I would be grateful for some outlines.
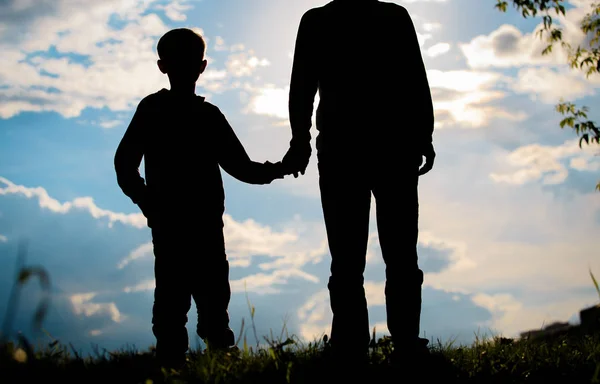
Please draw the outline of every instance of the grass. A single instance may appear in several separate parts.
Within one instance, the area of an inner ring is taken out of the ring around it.
[[[431,356],[423,367],[417,367],[416,376],[412,375],[415,367],[389,363],[393,346],[390,339],[385,336],[376,340],[374,331],[369,351],[369,365],[361,380],[352,365],[334,369],[327,358],[328,342],[327,337],[307,343],[288,335],[284,327],[280,335],[265,337],[266,344],[248,346],[243,320],[237,344],[241,348],[228,352],[214,352],[204,349],[191,350],[185,367],[180,370],[167,370],[158,365],[152,350],[141,351],[131,348],[114,351],[95,349],[93,356],[83,356],[73,348],[52,339],[47,345],[36,348],[20,335],[13,341],[7,341],[19,297],[20,287],[33,277],[38,277],[44,291],[49,288],[49,280],[42,268],[24,267],[24,251],[18,258],[18,274],[12,291],[0,341],[0,376],[3,383],[57,382],[68,383],[217,383],[221,384],[337,383],[342,375],[353,377],[352,381],[424,383],[567,383],[600,383],[600,334],[585,335],[574,332],[538,339],[510,339],[499,336],[478,337],[471,346],[457,346],[452,342],[443,343],[439,341],[430,346]],[[40,328],[48,303],[43,300],[35,314],[35,323]],[[254,319],[255,308],[248,301],[253,332],[256,339]],[[600,296],[600,289],[593,274],[589,272]]]
[[[21,345],[4,344],[0,361],[3,378],[15,378],[13,382],[35,382],[124,383],[317,383],[331,382],[340,372],[333,371],[324,354],[328,344],[321,339],[306,345],[290,337],[284,341],[271,339],[266,347],[254,348],[246,346],[229,353],[194,350],[190,352],[187,366],[178,371],[162,369],[157,365],[151,350],[140,352],[130,348],[115,352],[97,351],[95,356],[82,357],[66,346],[53,342],[44,348],[35,350],[21,340]],[[507,339],[500,337],[478,339],[473,345],[456,347],[438,342],[431,347],[431,360],[416,374],[422,374],[423,378],[414,382],[479,383],[597,383],[600,354],[599,335],[572,338],[566,336],[544,341]],[[392,348],[389,338],[384,337],[371,344],[370,363],[366,373],[368,382],[389,381],[408,382],[408,367],[391,368],[389,359]],[[353,374],[353,367],[345,367],[345,373]]]

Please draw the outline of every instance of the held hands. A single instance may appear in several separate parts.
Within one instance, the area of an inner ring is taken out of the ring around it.
[[[267,180],[265,180],[265,184],[269,184],[276,179],[282,179],[286,176],[293,173],[280,161],[273,163],[267,161],[263,164],[267,167]],[[301,172],[304,173],[304,171]]]
[[[311,151],[310,147],[304,148],[291,147],[282,160],[274,163],[267,161],[263,164],[267,167],[267,178],[266,183],[270,183],[276,179],[282,179],[287,175],[293,174],[296,179],[299,173],[304,175],[306,169],[309,161]]]
[[[264,164],[267,169],[267,178],[266,182],[267,184],[272,182],[273,180],[278,179],[283,179],[285,175],[284,169],[283,165],[281,161],[274,163],[272,163],[268,161],[267,160]]]
[[[291,145],[289,149],[283,158],[282,162],[285,169],[285,174],[293,174],[296,179],[299,173],[302,175],[304,175],[309,162],[312,150],[310,143],[299,145]]]
[[[307,145],[292,145],[283,158],[284,160],[274,163],[267,161],[263,164],[267,167],[267,179],[265,183],[270,183],[276,179],[283,179],[285,175],[293,174],[296,179],[299,173],[304,175],[306,169],[310,158],[311,152],[310,144]]]

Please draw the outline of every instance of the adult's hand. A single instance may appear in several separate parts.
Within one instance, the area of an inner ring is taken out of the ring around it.
[[[311,148],[309,143],[308,145],[296,146],[291,146],[287,152],[282,159],[282,163],[287,174],[293,174],[296,179],[299,173],[303,175],[305,174],[305,171],[308,165],[311,153]]]
[[[436,155],[434,148],[432,143],[431,143],[423,150],[422,154],[425,158],[425,162],[423,166],[419,169],[418,175],[421,176],[429,172],[433,168]]]

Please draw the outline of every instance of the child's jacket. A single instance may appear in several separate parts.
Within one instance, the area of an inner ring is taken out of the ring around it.
[[[186,216],[221,219],[224,209],[224,191],[220,168],[241,181],[253,184],[264,184],[272,181],[272,167],[252,161],[230,125],[218,107],[208,102],[202,96],[192,95],[183,97],[172,94],[169,90],[163,89],[142,99],[117,149],[114,160],[118,184],[122,190],[134,203],[138,204],[147,218],[150,227]],[[139,169],[143,156],[146,180],[140,174]]]

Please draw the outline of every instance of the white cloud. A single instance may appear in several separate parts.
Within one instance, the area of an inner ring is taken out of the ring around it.
[[[256,95],[253,96],[247,106],[246,111],[250,111],[254,113],[275,117],[283,120],[287,120],[289,116],[288,109],[288,102],[289,86],[282,88],[277,88],[273,85],[267,85],[263,88],[257,90]]]
[[[316,223],[308,230],[302,233],[299,227],[289,227],[280,232],[276,232],[268,226],[262,225],[250,219],[240,222],[236,221],[229,215],[224,215],[226,247],[231,266],[244,267],[251,265],[252,256],[269,256],[269,261],[261,262],[258,266],[263,270],[299,268],[308,263],[316,263],[320,261],[327,250],[322,239],[324,235]],[[313,249],[315,242],[320,245]]]
[[[300,337],[305,340],[314,340],[315,338],[319,338],[326,334],[330,335],[331,323],[332,318],[329,303],[329,293],[327,289],[324,289],[309,297],[296,313],[300,324],[299,329]]]
[[[245,45],[240,43],[228,45],[225,40],[222,36],[216,36],[215,39],[215,43],[213,47],[214,51],[223,51],[238,52],[245,51],[246,49]],[[267,63],[266,59],[265,61],[264,59],[263,63]]]
[[[123,121],[119,120],[102,120],[97,124],[99,125],[103,128],[108,129],[114,128],[118,126],[123,124]]]
[[[229,56],[228,60],[225,65],[228,72],[232,76],[237,77],[248,76],[252,74],[256,68],[269,66],[270,62],[266,58],[261,59],[256,56],[252,50],[249,50],[245,52],[234,53]]]
[[[572,101],[582,97],[595,94],[594,88],[597,84],[597,81],[590,81],[580,70],[568,69],[555,70],[550,68],[543,67],[541,68],[526,68],[520,69],[517,75],[517,80],[513,83],[511,87],[516,93],[529,94],[533,100],[539,100],[546,103],[554,104],[560,101],[561,98]]]
[[[309,263],[319,263],[328,250],[321,224],[301,223],[299,217],[294,218],[283,231],[277,232],[268,226],[262,225],[251,219],[239,223],[228,214],[224,214],[224,231],[227,255],[232,267],[249,267],[254,256],[270,257],[268,261],[261,262],[257,266],[264,271],[273,271],[269,274],[261,273],[245,278],[254,291],[263,292],[269,289],[269,284],[282,284],[292,277],[298,277],[313,282],[317,281],[315,277],[301,270],[301,267]],[[127,214],[114,212],[97,207],[91,197],[82,197],[62,203],[50,196],[43,187],[30,188],[15,184],[0,176],[0,182],[6,186],[0,188],[0,195],[14,194],[37,199],[41,207],[60,214],[65,214],[75,209],[87,211],[95,219],[108,219],[110,225],[118,222],[138,228],[143,228],[147,226],[145,217],[141,214]],[[117,268],[122,269],[135,260],[153,256],[152,241],[139,246],[117,264]],[[153,289],[153,279],[123,289],[128,292]]]
[[[154,7],[157,9],[162,9],[170,20],[177,21],[184,21],[188,18],[184,12],[193,8],[191,5],[187,4],[187,1],[179,1],[175,0],[165,5],[158,5]]]
[[[50,196],[44,188],[40,187],[27,187],[22,185],[18,185],[3,177],[0,177],[0,195],[19,195],[30,199],[33,198],[38,200],[40,207],[61,214],[65,214],[75,210],[87,211],[90,215],[96,219],[107,219],[110,227],[116,222],[118,222],[138,228],[143,228],[147,226],[147,220],[141,213],[133,214],[120,213],[100,208],[95,204],[93,198],[89,197],[80,197],[70,201],[62,203]]]
[[[262,225],[251,219],[239,223],[228,214],[223,215],[226,250],[231,267],[249,267],[256,256],[268,257],[269,259],[258,264],[260,270],[272,272],[253,274],[231,284],[234,289],[240,289],[240,284],[248,284],[250,291],[262,293],[274,293],[279,291],[274,286],[284,284],[291,278],[301,278],[311,282],[318,282],[318,278],[301,270],[303,266],[309,263],[318,263],[328,251],[322,225],[301,222],[298,216],[279,233],[268,226]],[[141,214],[126,214],[109,211],[96,206],[91,197],[83,197],[62,203],[48,195],[47,191],[42,187],[30,188],[15,184],[0,176],[0,182],[6,186],[0,189],[0,195],[14,194],[37,199],[41,207],[60,214],[65,214],[77,209],[86,211],[95,219],[108,219],[110,225],[117,222],[139,228],[146,228],[146,218]],[[151,241],[139,246],[117,264],[117,268],[122,269],[133,261],[153,256],[153,246]],[[154,279],[150,279],[124,288],[124,292],[134,292],[154,289]],[[95,296],[75,296],[75,302],[81,308],[101,308],[94,304],[85,304]],[[4,238],[0,236],[0,242]]]
[[[262,273],[247,276],[237,280],[230,281],[232,292],[252,292],[260,294],[274,294],[282,292],[277,286],[287,284],[290,278],[298,278],[313,283],[318,283],[319,279],[315,276],[307,273],[299,269],[294,268],[284,269],[276,270],[268,274]]]
[[[430,32],[435,31],[441,28],[443,26],[439,23],[431,22],[425,22],[427,23],[423,23],[422,27],[426,32]]]
[[[220,36],[216,36],[215,40],[215,44],[213,48],[216,51],[220,51],[227,50],[228,48],[225,44],[225,40]]]
[[[153,256],[153,244],[151,241],[141,245],[135,249],[125,258],[121,260],[117,266],[118,269],[122,269],[129,264],[134,261],[146,257]]]
[[[266,84],[260,87],[252,86],[247,87],[244,99],[246,101],[246,105],[242,112],[245,113],[251,113],[270,116],[280,120],[277,124],[289,128],[289,113],[288,106],[289,84],[283,87],[278,87],[273,84]],[[314,102],[315,111],[320,99],[317,91]],[[315,115],[313,112],[312,121],[314,127],[315,121]]]
[[[286,285],[291,278],[302,279],[312,283],[317,283],[319,278],[302,270],[305,265],[319,263],[328,252],[327,244],[321,224],[302,222],[299,216],[284,226],[284,230],[276,231],[268,226],[259,224],[253,220],[248,220],[241,222],[234,220],[230,215],[224,214],[224,233],[227,257],[232,268],[246,268],[252,265],[256,265],[262,272],[247,275],[237,280],[231,281],[232,290],[236,292],[246,290],[261,294],[270,294],[282,292],[279,286]],[[118,264],[119,270],[134,261],[153,256],[152,242],[148,242],[136,248]],[[154,289],[154,278],[123,288],[125,292],[136,292]],[[254,264],[252,260],[260,256],[261,260],[258,264]]]
[[[5,236],[0,234],[0,243],[6,243],[8,240],[9,239]]]
[[[424,34],[418,32],[416,33],[418,42],[420,47],[422,48],[427,41],[428,40],[432,38],[432,35],[428,33]]]
[[[584,145],[579,149],[579,139],[574,139],[557,146],[549,146],[538,144],[533,144],[520,147],[509,154],[507,158],[508,166],[514,170],[502,172],[494,172],[490,174],[492,181],[518,185],[541,179],[543,184],[561,184],[567,179],[569,167],[582,171],[593,171],[599,169],[599,161],[593,157],[597,152],[593,145],[589,146]],[[567,165],[566,160],[571,160]]]
[[[506,77],[501,74],[493,72],[462,70],[444,71],[431,69],[427,71],[428,80],[431,88],[437,88],[457,91],[460,92],[472,92],[480,90],[483,88],[490,88],[495,85],[509,81]]]
[[[127,293],[131,293],[154,290],[155,286],[155,279],[153,278],[151,279],[147,279],[140,282],[132,286],[127,286],[123,288],[123,292]]]
[[[119,311],[115,303],[111,302],[105,303],[98,303],[91,301],[96,297],[97,293],[89,293],[75,294],[70,296],[70,301],[73,307],[74,313],[78,315],[83,315],[87,317],[91,317],[97,315],[108,315],[112,321],[118,323],[124,320],[124,316]]]
[[[434,103],[437,127],[441,128],[447,125],[457,126],[463,128],[478,128],[487,126],[492,119],[502,119],[514,121],[522,121],[528,116],[522,111],[510,111],[499,106],[490,105],[491,102],[499,101],[506,97],[506,92],[502,91],[502,86],[511,83],[511,79],[498,73],[493,72],[464,70],[443,71],[437,70],[428,70],[427,73]]]
[[[448,258],[448,264],[444,270],[462,271],[475,269],[476,263],[468,256],[467,249],[467,244],[463,241],[444,239],[434,235],[430,230],[419,230],[418,244],[431,249],[443,251],[450,251]]]
[[[584,157],[576,157],[571,159],[569,165],[570,167],[579,171],[596,171],[600,170],[600,162],[598,161],[592,162],[591,160]]]
[[[110,1],[88,2],[58,0],[53,13],[37,14],[18,45],[13,45],[8,36],[0,40],[0,46],[9,54],[0,69],[0,84],[8,87],[3,97],[0,117],[9,118],[22,111],[56,111],[67,117],[77,117],[85,107],[107,107],[114,110],[128,110],[137,99],[166,85],[165,80],[156,69],[155,56],[152,49],[158,36],[168,29],[155,14],[140,15],[149,8],[147,3],[139,1],[122,2]],[[26,58],[28,54],[37,51],[47,51],[52,44],[58,52],[70,52],[89,57],[89,66],[63,58],[51,58],[38,56],[30,61],[18,61]],[[108,24],[111,15],[116,15],[128,22],[122,30],[112,29]],[[9,26],[9,31],[18,27]]]
[[[12,2],[5,6],[5,12],[1,20],[8,20],[5,34],[0,35],[0,48],[4,52],[0,62],[0,86],[4,87],[0,102],[0,118],[7,119],[21,112],[55,111],[68,118],[79,116],[84,108],[107,108],[113,111],[130,111],[141,98],[160,89],[169,87],[167,77],[157,70],[155,48],[157,40],[168,28],[153,10],[160,9],[165,11],[169,17],[179,21],[183,20],[183,11],[190,8],[185,2],[179,1],[153,7],[153,1],[135,0],[124,2],[113,0],[105,0],[90,2],[81,0],[59,0],[55,2],[44,2],[38,7],[25,7],[23,2]],[[252,51],[241,51],[237,45],[223,68],[209,68],[197,84],[209,92],[221,92],[236,85],[229,78],[251,76],[255,70],[269,64],[266,59],[257,57]],[[85,61],[40,55],[39,52],[47,52],[52,45],[61,54],[70,53],[86,57]],[[112,17],[125,22],[124,28],[116,29],[109,23]],[[26,23],[12,23],[10,17],[26,19]],[[109,127],[118,123],[104,121],[100,125]],[[209,63],[214,63],[208,51]],[[200,28],[192,28],[202,33]]]
[[[547,45],[543,40],[536,36],[536,32],[540,27],[539,25],[534,32],[527,34],[523,34],[516,26],[504,24],[488,35],[481,35],[474,38],[468,43],[458,45],[466,58],[468,66],[475,69],[486,69],[492,67],[498,67],[503,68],[536,65],[562,65],[566,63],[566,57],[563,51],[557,48],[549,55],[542,55],[542,52]]]
[[[381,306],[385,306],[385,292],[384,294],[385,286],[385,282],[366,281],[364,282],[365,294],[367,299],[367,303],[368,307]]]
[[[586,78],[584,72],[569,67],[567,53],[559,44],[555,44],[550,54],[543,56],[542,51],[549,45],[545,39],[541,39],[537,34],[543,27],[543,23],[539,23],[531,33],[524,33],[513,25],[503,25],[488,35],[481,35],[474,38],[468,43],[459,46],[467,60],[468,66],[474,69],[501,68],[520,68],[515,82],[511,85],[511,89],[518,93],[530,94],[533,99],[538,99],[547,103],[557,103],[561,97],[573,100],[583,96],[594,94],[594,88],[600,85],[600,81],[594,77]],[[590,9],[591,2],[587,1],[573,1],[574,8],[567,11],[565,16],[552,14],[555,25],[563,29],[563,40],[569,43],[574,47],[581,45],[585,46],[586,36],[580,31],[580,22],[582,18]]]
[[[535,26],[532,32],[523,33],[514,25],[504,24],[488,35],[478,35],[468,43],[460,45],[470,67],[475,68],[535,66],[545,65],[556,66],[565,66],[567,57],[565,50],[561,48],[560,44],[555,44],[551,53],[547,55],[542,55],[542,51],[549,45],[545,39],[540,39],[538,32],[543,29],[543,23],[540,14],[535,18],[541,22]],[[575,7],[567,10],[565,16],[551,12],[554,26],[562,29],[562,39],[574,47],[585,44],[586,38],[580,27],[581,20],[591,9],[592,2],[588,0],[568,2]]]
[[[450,51],[451,46],[449,43],[445,43],[441,42],[443,43],[438,43],[428,48],[427,47],[426,54],[430,57],[436,57],[442,55]]]
[[[381,264],[383,261],[381,255],[379,244],[379,237],[377,232],[375,230],[369,234],[367,251],[366,255],[366,259],[367,265],[372,265]]]

